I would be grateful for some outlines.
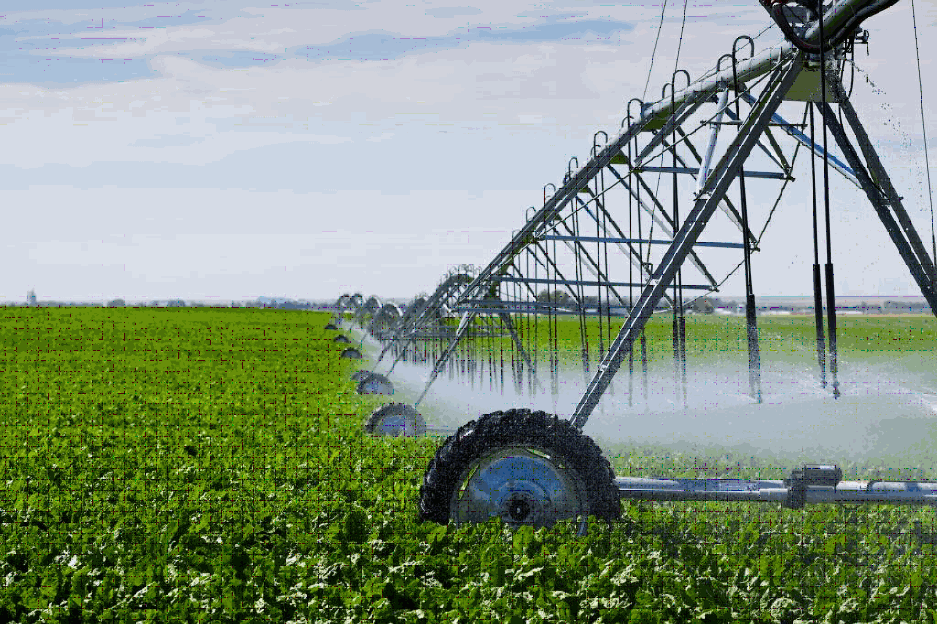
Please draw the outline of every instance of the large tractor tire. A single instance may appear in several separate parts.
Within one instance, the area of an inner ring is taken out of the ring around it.
[[[390,403],[382,406],[373,412],[364,426],[366,432],[373,435],[403,436],[408,437],[421,436],[426,433],[426,425],[421,415],[411,406],[399,403]]]
[[[421,489],[418,513],[420,520],[445,524],[451,520],[457,524],[484,522],[496,515],[513,528],[525,525],[550,527],[559,520],[580,518],[584,520],[591,515],[609,521],[621,518],[619,493],[610,464],[596,444],[567,421],[541,411],[513,409],[488,414],[464,425],[439,448],[428,466]]]

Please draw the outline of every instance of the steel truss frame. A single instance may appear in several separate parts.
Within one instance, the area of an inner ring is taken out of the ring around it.
[[[537,378],[536,345],[526,348],[515,328],[526,316],[591,315],[607,321],[599,330],[597,366],[591,371],[587,333],[584,328],[583,367],[589,383],[570,420],[581,430],[626,358],[633,364],[634,347],[651,315],[663,308],[674,312],[674,362],[686,357],[681,347],[683,291],[717,292],[720,284],[706,255],[711,250],[759,250],[759,241],[745,215],[727,195],[733,185],[750,178],[753,184],[790,181],[797,149],[801,146],[828,160],[830,167],[864,192],[933,311],[937,314],[937,272],[841,84],[842,59],[833,56],[824,68],[829,99],[840,107],[859,150],[839,123],[829,103],[816,101],[817,94],[820,74],[817,59],[786,42],[746,59],[738,59],[738,39],[731,55],[724,55],[714,70],[677,91],[678,71],[655,104],[640,104],[640,116],[633,118],[630,109],[618,137],[600,146],[597,133],[589,162],[582,167],[572,158],[562,185],[538,208],[504,248],[460,292],[451,310],[461,313],[460,323],[438,358],[418,403],[425,397],[437,375],[479,318],[499,317],[526,361],[529,374]],[[786,121],[777,111],[784,100],[806,101],[819,109],[846,162],[811,141],[798,124]],[[838,0],[823,13],[828,32],[845,22],[868,0]],[[718,213],[725,216],[740,240],[700,240]],[[691,202],[681,215],[678,177],[690,175],[697,183]],[[653,174],[672,177],[673,198],[666,198],[649,178]],[[736,133],[717,160],[714,155],[720,131]],[[611,336],[612,307],[628,315],[615,336]],[[706,150],[697,149],[692,136],[706,127],[710,130]],[[805,29],[806,40],[819,40],[817,25]],[[559,362],[554,353],[549,370],[555,381]],[[540,286],[553,286],[555,292],[544,299]],[[780,144],[785,135],[793,140],[787,150]],[[589,288],[597,288],[598,298],[586,295]],[[627,211],[610,207],[627,201]]]
[[[407,308],[405,313],[397,316],[391,330],[374,336],[384,344],[375,364],[380,363],[389,352],[393,353],[394,359],[387,374],[392,373],[397,364],[411,356],[424,360],[432,352],[433,361],[438,361],[440,367],[447,364],[452,372],[456,368],[474,368],[475,361],[464,355],[458,363],[452,350],[442,357],[437,356],[447,345],[449,340],[458,329],[448,322],[456,317],[452,308],[466,287],[472,283],[476,269],[468,264],[451,269],[445,276],[429,298],[417,297]],[[497,314],[497,321],[474,327],[469,336],[476,339],[510,337],[516,350],[527,365],[533,366],[508,314]],[[363,305],[359,310],[359,325],[367,312]],[[466,328],[460,323],[464,336]]]

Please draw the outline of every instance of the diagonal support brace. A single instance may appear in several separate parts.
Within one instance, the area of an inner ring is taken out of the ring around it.
[[[843,128],[839,124],[829,104],[819,106],[822,114],[836,141],[856,175],[862,187],[890,237],[935,314],[937,314],[937,297],[934,290],[934,281],[929,279],[925,267],[909,242],[905,237],[895,218],[890,212],[886,197],[875,183],[863,165],[855,149],[849,141]]]
[[[644,288],[640,299],[603,359],[571,418],[572,424],[581,430],[617,371],[626,355],[651,316],[665,289],[670,285],[683,262],[709,221],[748,156],[799,73],[802,64],[796,59],[776,69],[764,91],[729,148],[714,169],[704,186],[703,193],[697,201],[648,284]]]

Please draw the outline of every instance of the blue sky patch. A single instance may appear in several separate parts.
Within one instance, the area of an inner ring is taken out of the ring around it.
[[[89,59],[60,56],[2,55],[0,59],[0,81],[28,83],[39,85],[56,86],[76,85],[92,82],[116,82],[157,76],[157,72],[150,67],[147,59]]]
[[[449,18],[461,16],[468,16],[482,14],[482,10],[474,7],[437,7],[432,9],[428,9],[425,14],[437,18]]]
[[[124,58],[106,53],[106,48],[133,41],[138,37],[129,35],[135,30],[139,31],[139,38],[145,38],[153,29],[197,23],[210,20],[204,10],[191,10],[174,16],[167,8],[166,14],[134,22],[122,23],[104,18],[67,24],[55,21],[38,19],[15,21],[0,29],[0,80],[7,82],[19,82],[43,85],[76,85],[85,83],[132,80],[154,76],[157,72],[149,67],[148,57]],[[101,49],[94,57],[76,56],[74,52]]]
[[[110,38],[104,30],[99,31],[71,28],[66,30],[63,24],[41,20],[31,20],[26,22],[19,22],[0,30],[0,80],[7,82],[21,82],[42,85],[75,85],[89,82],[131,80],[151,76],[155,73],[143,59],[72,57],[74,49],[103,48],[126,42],[126,38]],[[72,33],[88,38],[74,39]]]
[[[282,59],[282,55],[240,50],[230,50],[228,51],[202,51],[187,53],[186,56],[191,56],[196,60],[210,66],[223,69],[253,67],[271,64]]]
[[[434,49],[443,49],[455,46],[444,37],[417,38],[400,36],[399,34],[382,31],[356,33],[336,42],[320,46],[299,46],[289,50],[293,55],[313,61],[338,60],[357,60],[361,61],[378,60],[392,60],[411,53],[419,53]]]
[[[143,6],[145,2],[130,2],[126,0],[42,0],[40,4],[35,0],[4,0],[1,15],[8,15],[19,12],[30,12],[51,10],[68,11],[87,9],[114,8],[124,8],[130,6]],[[160,3],[170,6],[168,3]],[[156,4],[155,2],[145,4]]]
[[[527,27],[511,28],[476,26],[437,37],[406,37],[386,31],[372,31],[353,34],[335,42],[319,46],[299,46],[289,50],[293,55],[306,58],[311,61],[338,60],[393,60],[409,54],[464,47],[472,43],[489,41],[509,43],[556,42],[600,43],[612,40],[618,33],[631,31],[634,27],[626,22],[606,20],[584,20],[580,21],[561,21],[534,25]]]
[[[126,58],[108,55],[106,48],[143,38],[156,29],[213,21],[206,8],[183,9],[176,5],[155,5],[154,16],[132,22],[119,22],[114,19],[89,17],[85,20],[68,24],[45,19],[19,20],[0,28],[0,80],[48,85],[76,85],[85,83],[130,80],[153,76],[156,72],[147,63],[153,56]],[[259,67],[275,63],[284,58],[304,58],[309,61],[346,60],[368,61],[397,59],[404,56],[465,47],[474,42],[528,43],[537,42],[578,42],[584,44],[609,41],[619,33],[632,30],[633,26],[626,22],[598,19],[576,21],[569,18],[549,17],[543,22],[527,26],[475,26],[456,29],[442,36],[417,37],[381,30],[352,33],[325,45],[295,46],[278,54],[232,49],[205,49],[187,50],[175,53],[221,69]],[[439,18],[480,13],[475,7],[440,7],[426,12]],[[95,58],[83,56],[93,49]]]
[[[202,9],[188,10],[183,13],[175,15],[168,7],[165,11],[153,17],[124,24],[120,27],[127,28],[137,28],[144,30],[174,26],[179,26],[200,23],[210,21],[213,19],[209,16],[208,9]]]

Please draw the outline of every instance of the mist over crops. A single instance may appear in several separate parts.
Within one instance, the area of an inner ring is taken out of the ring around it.
[[[884,457],[913,460],[937,440],[937,366],[926,355],[894,351],[890,357],[857,351],[841,354],[838,374],[841,396],[834,399],[830,385],[824,390],[814,352],[803,349],[793,357],[762,357],[762,404],[750,397],[747,363],[725,358],[702,362],[688,361],[686,387],[671,361],[653,361],[645,382],[639,360],[629,381],[627,358],[584,429],[584,433],[605,444],[621,443],[667,445],[682,449],[722,447],[760,457],[809,457],[818,462],[871,460]],[[441,373],[418,408],[429,423],[455,427],[488,412],[514,407],[530,407],[569,418],[583,395],[589,379],[580,367],[566,365],[561,368],[557,393],[552,393],[549,375],[540,375],[541,388],[531,395],[525,386],[519,390],[511,382],[508,368],[503,390],[497,377],[492,379],[487,368],[471,382]],[[391,376],[396,388],[395,401],[414,402],[423,391],[433,365],[400,361]],[[370,336],[364,340],[365,355],[372,364],[380,348]],[[393,359],[389,354],[375,370],[386,373]]]

